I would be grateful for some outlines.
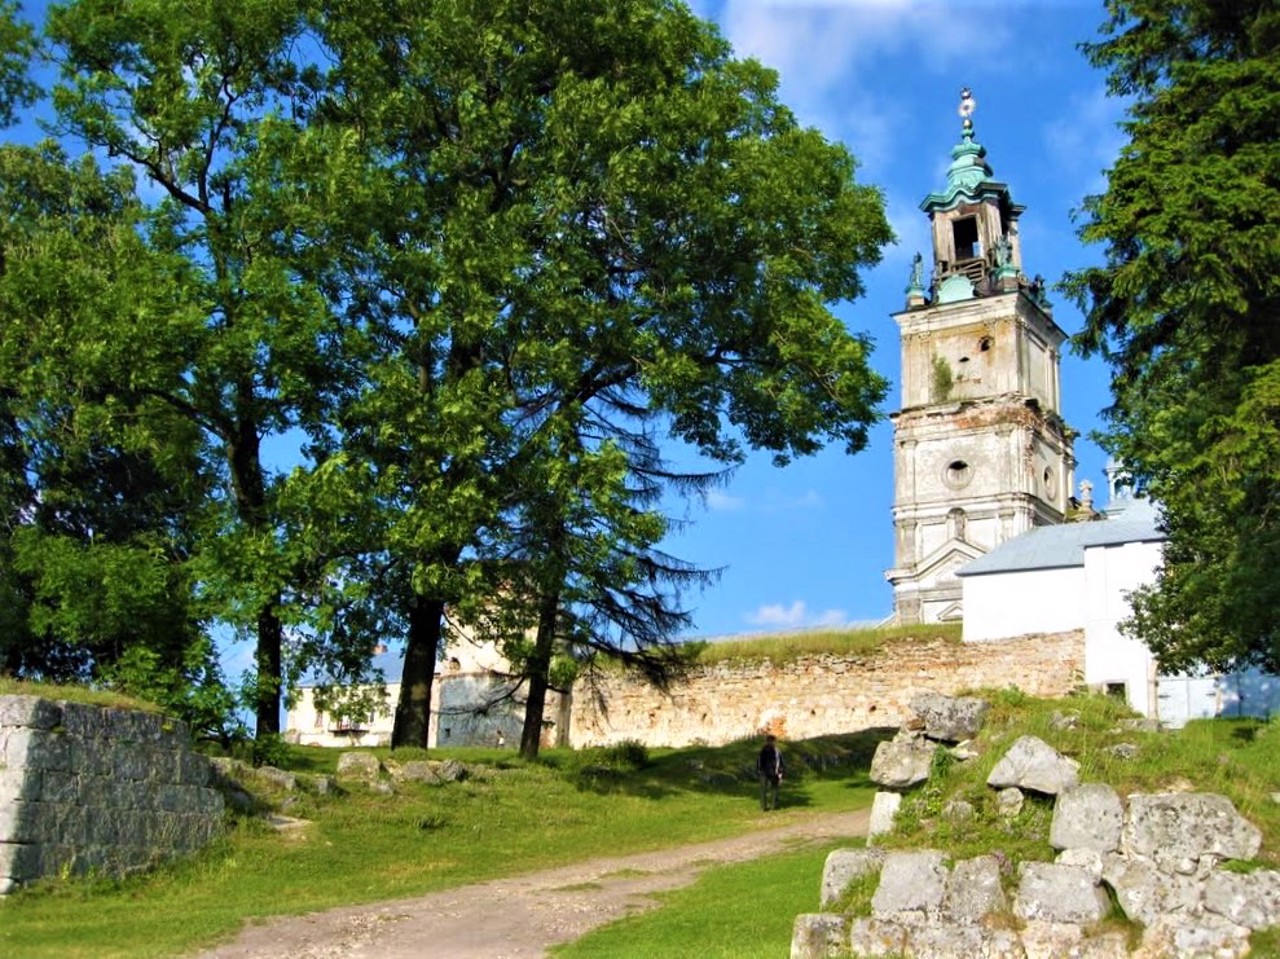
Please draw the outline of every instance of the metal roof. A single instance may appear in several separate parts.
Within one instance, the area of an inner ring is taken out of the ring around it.
[[[1036,527],[999,545],[995,549],[958,570],[956,576],[968,576],[1041,569],[1083,567],[1085,548],[1120,545],[1131,542],[1163,541],[1167,536],[1157,528],[1158,512],[1147,500],[1134,499],[1122,510],[1113,510],[1106,520]]]

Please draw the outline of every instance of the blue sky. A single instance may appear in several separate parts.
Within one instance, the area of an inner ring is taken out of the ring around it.
[[[917,206],[927,193],[941,188],[960,129],[958,89],[969,85],[978,103],[974,126],[996,175],[1027,208],[1021,219],[1024,270],[1056,283],[1065,272],[1098,260],[1100,252],[1077,241],[1072,216],[1085,196],[1105,189],[1104,172],[1121,148],[1123,104],[1106,97],[1104,75],[1089,66],[1075,45],[1094,38],[1106,16],[1101,2],[921,2],[917,0],[694,0],[695,11],[717,22],[740,56],[753,56],[781,72],[781,97],[804,123],[845,144],[860,161],[859,179],[882,188],[898,244],[885,250],[883,263],[866,273],[867,295],[837,311],[849,327],[875,339],[874,366],[895,384],[884,412],[900,404],[898,331],[889,314],[900,310],[914,252],[929,254],[928,220]],[[726,487],[686,512],[692,524],[667,544],[671,552],[702,566],[724,568],[719,583],[687,601],[696,611],[696,635],[711,636],[883,619],[892,611],[892,594],[882,572],[893,563],[891,426],[887,420],[874,429],[868,449],[852,458],[836,448],[776,470],[764,454],[750,458]],[[1067,356],[1062,371],[1063,415],[1083,435],[1076,441],[1076,482],[1089,478],[1102,490],[1105,456],[1088,438],[1108,400],[1106,368],[1100,361]],[[1059,294],[1053,294],[1054,318],[1069,335],[1081,328],[1081,314]]]
[[[860,162],[859,179],[882,188],[898,243],[886,249],[882,263],[866,273],[867,295],[837,311],[852,330],[868,333],[877,345],[872,363],[895,384],[883,412],[898,408],[898,332],[890,315],[900,308],[914,252],[929,254],[928,221],[917,205],[926,194],[941,187],[960,128],[958,90],[969,85],[978,101],[974,127],[998,179],[1010,184],[1014,200],[1028,207],[1020,222],[1025,271],[1053,282],[1100,255],[1077,242],[1071,214],[1087,195],[1105,187],[1103,175],[1121,145],[1122,104],[1106,98],[1103,75],[1091,69],[1076,49],[1106,19],[1101,0],[1010,0],[985,2],[918,0],[692,0],[694,11],[717,22],[740,56],[754,56],[781,73],[781,96],[803,122],[846,144]],[[851,458],[838,448],[774,469],[767,455],[754,456],[704,502],[672,504],[673,512],[691,522],[665,546],[682,559],[723,571],[719,583],[685,599],[697,618],[691,635],[714,636],[877,620],[892,612],[892,596],[882,572],[892,564],[892,428],[887,419],[873,430],[869,449]],[[1063,362],[1063,414],[1078,431],[1076,482],[1088,478],[1102,489],[1104,454],[1087,438],[1108,400],[1105,367],[1069,355]],[[1052,296],[1058,325],[1073,334],[1081,324],[1080,314],[1060,294]],[[42,19],[44,3],[26,2],[24,11],[34,20]]]

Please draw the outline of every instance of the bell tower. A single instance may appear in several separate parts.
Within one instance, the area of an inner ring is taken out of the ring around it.
[[[906,293],[906,310],[893,316],[900,329],[902,408],[893,415],[895,479],[895,566],[885,572],[894,590],[895,621],[905,624],[960,620],[961,588],[955,570],[1031,527],[1062,522],[1068,509],[1074,474],[1073,434],[1060,417],[1059,353],[1067,335],[1055,324],[1040,276],[1029,282],[1024,273],[1017,221],[1025,208],[1013,202],[1007,184],[995,180],[984,149],[976,140],[971,117],[976,103],[967,88],[961,91],[962,130],[942,192],[929,194],[920,205],[932,224],[933,270],[926,287],[923,257],[917,253]]]

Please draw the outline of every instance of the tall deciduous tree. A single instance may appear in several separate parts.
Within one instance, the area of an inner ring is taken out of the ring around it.
[[[1280,672],[1280,435],[1280,149],[1280,8],[1270,0],[1110,0],[1104,41],[1084,47],[1093,64],[1108,70],[1111,93],[1133,98],[1125,128],[1131,138],[1108,176],[1107,192],[1086,202],[1082,239],[1105,244],[1105,264],[1069,275],[1067,285],[1086,311],[1086,326],[1075,342],[1087,354],[1102,353],[1114,371],[1107,444],[1161,505],[1169,537],[1156,585],[1136,596],[1131,627],[1156,653],[1165,669],[1257,663]]]
[[[254,706],[258,735],[278,732],[288,592],[297,586],[287,546],[289,527],[278,508],[279,473],[264,455],[263,443],[296,429],[323,435],[327,402],[344,381],[338,331],[324,297],[311,284],[299,283],[289,208],[278,201],[282,180],[300,172],[289,165],[307,110],[315,68],[304,61],[313,51],[303,42],[303,4],[289,0],[217,0],[177,4],[167,0],[73,0],[50,9],[47,33],[57,49],[63,80],[54,95],[60,129],[131,165],[159,194],[143,228],[150,250],[176,260],[184,297],[170,313],[129,326],[99,327],[94,333],[128,370],[117,384],[124,395],[148,397],[189,421],[206,435],[224,484],[222,516],[210,518],[201,535],[200,582],[207,599],[219,601],[220,612],[256,637]],[[312,183],[319,194],[332,185]]]
[[[638,424],[660,427],[714,459],[734,463],[747,447],[769,449],[781,460],[812,452],[832,438],[861,449],[886,385],[867,365],[868,342],[849,333],[827,306],[862,292],[857,273],[890,237],[878,191],[854,182],[852,157],[798,124],[776,97],[776,76],[756,63],[735,61],[717,32],[674,0],[422,0],[377,4],[324,3],[321,34],[339,66],[321,116],[358,131],[372,168],[349,206],[367,254],[341,295],[360,311],[379,349],[368,391],[346,410],[346,457],[374,465],[370,490],[386,507],[388,552],[407,569],[409,639],[394,744],[425,745],[432,673],[446,604],[464,601],[482,581],[471,559],[502,534],[513,501],[534,503],[547,492],[520,484],[544,480],[571,444],[543,442],[548,435],[572,436],[577,407],[616,405]],[[574,525],[554,521],[541,529],[552,537]],[[571,417],[569,431],[553,429],[559,415]],[[563,503],[544,515],[564,517]]]

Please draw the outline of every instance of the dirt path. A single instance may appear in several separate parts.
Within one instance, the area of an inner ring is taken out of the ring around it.
[[[760,829],[743,836],[629,856],[592,860],[554,869],[457,888],[417,898],[339,909],[247,927],[234,942],[200,955],[200,959],[419,959],[430,956],[454,959],[531,959],[544,956],[548,946],[573,940],[603,924],[659,905],[652,894],[688,885],[708,866],[744,861],[796,848],[799,843],[865,835],[869,813],[864,810],[852,813],[803,815],[779,827],[762,817]],[[813,876],[815,901],[821,876]]]

